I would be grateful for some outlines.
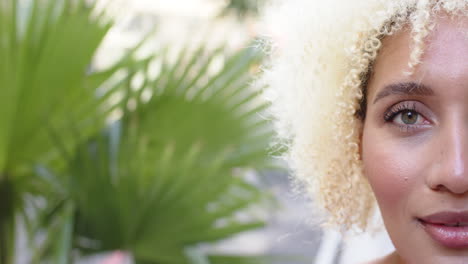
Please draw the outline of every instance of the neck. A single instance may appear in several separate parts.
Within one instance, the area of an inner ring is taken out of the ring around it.
[[[368,264],[405,264],[405,263],[401,258],[395,250],[394,252],[386,256],[371,262],[367,263]]]

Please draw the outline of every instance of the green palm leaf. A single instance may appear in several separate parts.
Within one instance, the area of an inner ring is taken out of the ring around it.
[[[138,60],[134,56],[140,45],[129,51],[114,66],[102,71],[92,69],[92,57],[111,25],[84,0],[35,0],[27,1],[5,0],[0,5],[0,79],[2,95],[0,99],[0,198],[0,263],[13,264],[15,213],[19,213],[31,236],[32,262],[70,263],[73,259],[72,250],[79,249],[85,253],[122,249],[131,251],[139,263],[188,263],[194,261],[186,249],[201,242],[217,241],[246,230],[262,226],[263,222],[253,216],[239,222],[238,212],[248,215],[251,207],[264,201],[266,195],[242,178],[242,169],[270,167],[267,150],[273,131],[259,114],[268,106],[259,99],[259,92],[249,89],[250,75],[260,57],[253,49],[247,49],[230,55],[222,48],[210,50],[202,46],[192,50],[187,48],[172,59],[166,53]],[[104,130],[105,120],[117,113],[124,113],[120,119]],[[35,244],[34,234],[45,235],[45,241]],[[151,70],[151,64],[159,64],[160,72],[155,75]],[[121,98],[115,102],[115,95]]]
[[[254,50],[248,49],[229,56],[221,49],[206,51],[201,48],[193,52],[181,52],[179,57],[172,63],[165,58],[159,58],[162,70],[157,79],[150,79],[146,68],[129,67],[128,71],[136,75],[143,73],[144,79],[140,87],[131,87],[129,81],[120,111],[124,112],[122,119],[111,126],[102,134],[92,138],[78,149],[70,163],[69,172],[70,180],[62,183],[71,197],[62,196],[73,204],[76,209],[74,238],[68,242],[88,253],[106,250],[127,250],[133,253],[139,263],[191,263],[186,248],[202,242],[211,242],[227,238],[240,232],[263,226],[263,220],[251,216],[247,222],[237,220],[239,212],[249,215],[248,208],[265,201],[267,195],[244,180],[240,168],[259,168],[270,166],[267,150],[272,130],[256,111],[260,111],[267,106],[259,99],[259,93],[251,90],[248,85],[252,69],[259,58]],[[216,58],[224,58],[225,64],[215,71],[209,71],[210,66]]]
[[[83,99],[90,99],[94,97],[96,87],[85,87],[86,71],[99,44],[109,28],[110,24],[104,23],[97,19],[91,19],[92,8],[85,6],[84,1],[31,1],[30,6],[21,6],[17,1],[7,0],[7,4],[2,3],[0,12],[3,26],[1,32],[2,40],[0,69],[0,80],[2,84],[2,95],[0,103],[0,111],[4,117],[0,122],[0,171],[8,170],[9,174],[15,174],[32,161],[45,156],[53,147],[47,127],[64,127],[64,121],[74,117],[74,111]],[[15,14],[24,13],[20,20]],[[79,49],[72,49],[77,44],[81,45]],[[76,120],[79,127],[81,120]],[[21,24],[25,25],[23,30]]]
[[[15,225],[14,216],[15,212],[21,212],[29,225],[34,221],[25,207],[34,206],[36,198],[30,199],[28,193],[47,197],[53,195],[52,186],[59,184],[52,181],[33,177],[33,163],[44,163],[57,169],[63,168],[65,153],[71,153],[76,144],[103,128],[109,111],[117,106],[110,104],[108,98],[121,88],[114,84],[103,95],[99,91],[103,83],[109,80],[124,66],[140,67],[129,62],[132,52],[109,70],[98,72],[92,71],[92,61],[94,54],[111,26],[110,22],[105,20],[101,14],[95,12],[94,5],[84,0],[32,0],[28,1],[4,0],[0,3],[0,111],[0,192],[1,205],[0,210],[0,263],[8,264],[13,261]],[[56,138],[60,138],[61,148],[57,148]]]

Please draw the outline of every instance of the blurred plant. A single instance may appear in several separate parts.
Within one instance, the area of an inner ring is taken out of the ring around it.
[[[70,151],[81,140],[64,128],[72,122],[74,127],[78,128],[83,136],[89,135],[101,129],[108,112],[95,96],[96,89],[100,84],[93,75],[86,75],[92,56],[110,27],[110,23],[98,18],[100,14],[91,15],[91,8],[82,1],[54,1],[50,0],[30,1],[1,0],[0,8],[0,99],[0,183],[0,263],[5,264],[13,263],[16,228],[15,214],[27,214],[25,202],[26,194],[34,191],[28,188],[33,179],[32,163],[45,162],[60,167],[64,165],[56,150],[56,146],[50,133],[51,129],[59,131],[64,147]]]
[[[265,3],[265,0],[226,0],[226,4],[221,13],[221,17],[222,16],[229,14],[234,14],[239,18],[244,18],[250,16],[254,16],[258,15],[259,9],[261,5]]]
[[[188,48],[178,52],[175,60],[170,59],[169,50],[140,59],[135,55],[144,41],[129,51],[110,68],[98,72],[92,68],[92,57],[111,26],[86,0],[35,0],[27,1],[5,0],[0,3],[0,75],[1,90],[0,105],[0,222],[0,264],[14,264],[16,220],[24,222],[29,235],[29,246],[33,253],[31,263],[71,263],[75,258],[76,249],[83,254],[114,250],[124,250],[132,253],[137,263],[216,263],[219,258],[211,258],[196,247],[202,242],[216,241],[263,224],[252,208],[260,206],[268,196],[242,177],[246,169],[258,169],[270,166],[267,150],[272,131],[266,121],[258,114],[268,106],[259,99],[259,92],[249,89],[251,73],[260,57],[251,48],[228,55],[223,48],[208,50],[202,46],[193,51]]]
[[[103,133],[92,138],[72,155],[70,160],[69,177],[52,176],[54,182],[63,182],[56,192],[65,191],[61,199],[50,203],[52,208],[63,212],[56,221],[58,230],[50,232],[49,247],[79,248],[86,254],[112,250],[124,250],[132,253],[137,263],[196,263],[194,255],[205,258],[203,253],[189,247],[199,243],[220,240],[243,231],[263,226],[263,221],[246,209],[265,200],[268,196],[243,178],[241,168],[260,168],[270,166],[267,150],[272,133],[267,123],[256,114],[268,105],[256,102],[260,93],[250,90],[247,81],[250,77],[249,70],[258,57],[253,50],[245,50],[228,57],[226,62],[216,75],[209,74],[209,69],[215,59],[223,56],[222,49],[206,52],[203,47],[188,56],[182,51],[174,64],[161,58],[162,70],[156,79],[151,80],[146,73],[128,67],[132,75],[126,76],[125,102],[121,109],[123,116]],[[62,229],[73,234],[67,241],[60,239]],[[141,85],[131,88],[132,80],[138,76],[142,77]],[[42,169],[42,175],[54,175]],[[237,218],[242,211],[244,215],[242,221]],[[60,261],[66,261],[69,256]]]

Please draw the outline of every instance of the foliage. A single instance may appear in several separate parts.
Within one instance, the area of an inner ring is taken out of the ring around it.
[[[248,16],[254,16],[258,15],[259,9],[264,2],[266,1],[264,0],[228,0],[221,14],[222,15],[233,14],[237,15],[238,18],[244,18]]]
[[[252,216],[243,222],[237,219],[239,212],[266,199],[265,194],[242,178],[241,168],[269,166],[266,152],[271,132],[265,121],[257,116],[257,112],[267,105],[255,103],[258,98],[258,92],[251,92],[245,81],[249,74],[250,65],[258,58],[253,50],[245,50],[227,58],[225,66],[215,76],[209,76],[208,70],[216,56],[222,56],[222,50],[208,52],[207,60],[200,60],[203,47],[187,58],[178,58],[176,64],[162,61],[164,69],[156,80],[145,79],[138,89],[127,89],[123,117],[104,132],[80,147],[70,161],[70,177],[60,189],[66,188],[71,197],[59,201],[64,211],[67,204],[75,208],[76,216],[73,220],[75,237],[68,248],[77,247],[88,253],[117,249],[131,251],[138,262],[147,263],[191,263],[190,256],[186,251],[189,245],[223,239],[243,231],[263,226],[263,222]],[[149,100],[144,96],[146,91],[153,95]],[[127,107],[131,103],[135,104],[133,111]],[[197,73],[183,76],[185,72]],[[61,232],[52,232],[53,237]],[[250,214],[244,210],[245,216]]]
[[[73,251],[78,250],[83,254],[112,250],[127,250],[134,255],[138,263],[200,263],[199,258],[217,263],[196,248],[200,242],[217,241],[246,230],[262,226],[263,222],[253,214],[252,205],[260,206],[268,196],[242,177],[245,169],[270,167],[267,150],[272,133],[268,124],[259,114],[268,106],[259,99],[259,92],[249,89],[251,73],[260,57],[250,48],[230,55],[222,48],[209,51],[203,46],[178,52],[175,59],[170,59],[169,49],[143,59],[134,56],[144,41],[128,52],[110,68],[100,71],[92,69],[92,58],[111,25],[84,0],[33,0],[29,1],[4,0],[0,5],[0,77],[2,95],[0,99],[0,198],[0,263],[14,264],[15,219],[21,219],[26,225],[33,254],[31,263],[71,263],[74,259]]]
[[[15,213],[26,210],[23,202],[32,174],[31,163],[36,162],[46,162],[60,164],[53,139],[50,133],[52,128],[60,132],[64,147],[71,150],[79,139],[63,128],[69,126],[71,122],[84,136],[98,130],[99,124],[105,117],[105,112],[100,109],[100,105],[95,99],[95,91],[99,83],[89,81],[91,77],[85,74],[94,53],[110,27],[110,23],[91,15],[91,8],[82,1],[54,1],[50,0],[30,1],[3,0],[0,4],[0,76],[0,100],[0,146],[0,197],[2,204],[0,211],[0,263],[12,263],[15,231]],[[73,49],[77,44],[81,47]]]

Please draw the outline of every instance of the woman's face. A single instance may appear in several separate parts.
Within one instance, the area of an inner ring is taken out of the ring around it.
[[[374,66],[374,72],[368,87],[366,117],[363,130],[361,148],[365,174],[375,194],[388,232],[397,250],[397,254],[408,263],[468,263],[468,18],[438,18],[436,27],[429,35],[422,60],[411,76],[407,74],[412,42],[408,30],[386,38]]]

